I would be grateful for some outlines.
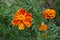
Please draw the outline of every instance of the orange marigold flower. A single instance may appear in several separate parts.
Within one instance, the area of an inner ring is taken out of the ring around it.
[[[26,25],[26,27],[29,27],[32,25],[32,17],[30,16],[33,16],[24,9],[21,9],[19,10],[14,14],[12,22],[13,25],[18,25],[18,27],[21,31],[22,30],[25,28],[24,25]]]
[[[43,11],[42,16],[47,19],[48,19],[51,18],[49,19],[55,18],[56,12],[55,10],[51,9],[47,9]]]
[[[42,24],[38,26],[38,29],[42,31],[46,31],[47,29],[47,25],[42,22]]]

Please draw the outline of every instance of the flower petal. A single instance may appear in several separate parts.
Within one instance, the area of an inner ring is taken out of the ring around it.
[[[27,25],[25,26],[29,28],[32,24],[32,22],[28,21],[24,21],[24,24]]]
[[[32,21],[32,17],[25,17],[25,20],[28,21]]]
[[[17,20],[12,20],[12,24],[14,25],[18,25],[19,23],[19,21]]]
[[[21,15],[22,14],[23,16],[26,12],[26,10],[25,9],[21,9],[16,12]]]
[[[22,30],[25,28],[23,23],[20,23],[18,26],[19,29]]]
[[[28,13],[24,16],[26,17],[33,16],[29,13]]]
[[[13,18],[16,19],[18,19],[19,15],[17,14],[18,13],[14,14]]]

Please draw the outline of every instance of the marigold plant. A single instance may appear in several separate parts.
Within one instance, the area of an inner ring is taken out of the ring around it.
[[[42,16],[47,19],[50,19],[55,18],[56,15],[56,11],[52,9],[46,9],[42,12]]]
[[[18,25],[18,27],[21,31],[22,30],[26,27],[23,25],[27,25],[25,26],[29,28],[32,24],[32,16],[31,18],[32,15],[25,10],[27,9],[20,9],[14,14],[12,22],[13,25]]]

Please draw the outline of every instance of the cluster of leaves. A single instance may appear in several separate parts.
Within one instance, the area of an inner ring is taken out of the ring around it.
[[[57,14],[57,17],[54,19],[53,20],[47,20],[42,18],[42,13],[41,12],[42,12],[42,8],[41,8],[44,3],[44,0],[0,0],[0,40],[44,40],[45,39],[45,40],[59,40],[57,37],[58,36],[58,29],[60,29],[60,28],[58,28],[58,26],[54,23],[55,20],[57,20],[58,22],[60,22],[60,16],[59,16],[59,13],[60,13],[60,9],[55,7],[54,8],[56,8],[58,14]],[[28,28],[25,28],[23,31],[18,29],[18,27],[14,27],[12,26],[11,21],[15,12],[16,12],[18,9],[20,9],[20,8],[25,8],[28,12],[32,13],[33,21],[32,21],[32,25],[31,28],[28,29]],[[45,38],[42,35],[44,32],[42,32],[37,29],[39,23],[39,24],[43,21],[48,25],[48,30],[46,32],[47,33],[47,36]],[[58,6],[59,6],[59,3],[58,3]],[[57,2],[57,1],[54,1]],[[59,1],[58,1],[59,2]],[[57,4],[57,3],[56,3]],[[58,16],[59,16],[59,17]]]

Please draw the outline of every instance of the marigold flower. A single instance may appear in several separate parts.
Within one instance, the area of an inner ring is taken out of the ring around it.
[[[18,27],[21,31],[22,30],[25,28],[24,25],[26,25],[26,27],[29,27],[32,25],[32,17],[30,16],[33,16],[24,9],[21,9],[19,10],[14,14],[12,22],[13,25],[18,25]]]
[[[55,18],[56,12],[55,10],[51,9],[47,9],[43,11],[42,16],[47,19],[51,18],[49,19],[51,19]]]
[[[38,30],[45,31],[47,30],[47,25],[43,23],[42,24],[38,26]]]

